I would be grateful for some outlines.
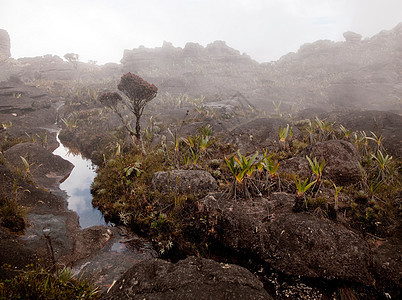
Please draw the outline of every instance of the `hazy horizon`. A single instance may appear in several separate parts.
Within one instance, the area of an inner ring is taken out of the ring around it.
[[[401,22],[402,1],[398,0],[253,0],[164,0],[134,1],[123,0],[107,1],[73,0],[69,1],[41,0],[32,1],[24,0],[0,0],[0,28],[8,31],[11,41],[11,53],[13,58],[42,56],[48,54],[63,56],[67,53],[78,53],[82,62],[90,60],[103,64],[109,62],[119,62],[123,55],[124,49],[132,49],[143,45],[148,48],[161,47],[164,41],[170,42],[176,47],[184,47],[187,42],[195,42],[204,46],[216,40],[224,40],[228,46],[247,54],[259,62],[273,61],[290,52],[296,52],[301,45],[323,39],[342,41],[344,32],[349,31],[357,32],[365,38],[370,37],[384,30],[390,30]]]

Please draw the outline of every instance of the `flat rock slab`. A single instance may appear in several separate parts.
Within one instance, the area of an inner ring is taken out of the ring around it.
[[[263,284],[252,274],[246,269],[236,265],[228,264],[221,264],[212,260],[192,257],[190,257],[175,264],[159,259],[154,259],[140,262],[136,264],[121,277],[114,285],[106,297],[106,299],[174,299],[247,299],[273,299],[264,289]]]

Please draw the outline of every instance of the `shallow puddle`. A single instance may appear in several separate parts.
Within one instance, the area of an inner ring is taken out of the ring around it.
[[[68,196],[68,208],[76,212],[79,217],[79,222],[82,228],[85,228],[97,225],[106,225],[104,218],[101,212],[92,206],[92,197],[90,190],[91,185],[96,175],[95,171],[90,160],[84,158],[79,154],[72,154],[69,149],[63,146],[59,139],[57,133],[57,140],[60,145],[53,153],[60,156],[64,159],[70,161],[74,166],[74,168],[66,180],[60,184],[60,189],[65,191]]]

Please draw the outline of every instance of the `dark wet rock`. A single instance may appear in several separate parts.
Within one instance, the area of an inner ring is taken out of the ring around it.
[[[172,191],[185,194],[190,194],[205,195],[206,193],[216,191],[218,186],[216,181],[209,172],[201,170],[174,170],[166,172],[157,172],[153,175],[152,182],[154,189],[158,190],[162,192],[167,192]]]
[[[76,213],[72,211],[61,211],[57,212],[47,211],[48,212],[36,213],[29,213],[27,217],[28,226],[26,228],[24,236],[21,237],[21,241],[28,247],[35,250],[36,255],[44,262],[47,263],[52,264],[52,255],[54,256],[55,260],[62,263],[63,262],[58,260],[72,254],[74,250],[74,243],[75,237],[79,229],[78,217]],[[53,254],[50,253],[49,248],[50,243],[53,249]]]
[[[297,156],[298,157],[292,157],[292,158],[281,161],[279,166],[278,173],[284,175],[292,175],[292,176],[296,174],[301,178],[303,179],[307,178],[311,178],[312,175],[311,168],[308,161],[305,157],[301,157]]]
[[[398,298],[401,296],[402,286],[402,247],[401,249],[402,241],[402,229],[400,225],[396,231],[394,236],[391,237],[385,241],[379,241],[380,245],[374,249],[373,254],[374,257],[373,262],[374,270],[378,277],[379,283],[385,286],[390,288],[399,289],[399,296],[394,298]]]
[[[239,266],[228,264],[221,264],[212,260],[203,259],[201,258],[190,257],[175,264],[162,260],[158,259],[143,261],[135,265],[118,280],[107,295],[106,299],[211,299],[274,299],[263,289],[263,284],[259,281],[247,270]]]
[[[73,165],[69,162],[56,155],[54,155],[49,151],[39,145],[30,143],[21,143],[14,146],[4,152],[4,156],[11,164],[20,169],[25,170],[25,167],[21,158],[23,157],[31,163],[30,172],[33,177],[34,181],[43,186],[48,187],[56,185],[61,181],[68,176],[73,168]]]
[[[67,265],[69,262],[76,261],[89,257],[97,251],[105,247],[106,244],[112,239],[113,235],[112,230],[104,226],[93,226],[79,231],[76,235],[74,241],[74,249],[72,254],[68,257],[63,258]]]
[[[331,180],[338,185],[344,186],[356,183],[361,180],[361,172],[358,164],[360,161],[360,155],[356,147],[352,143],[342,140],[332,140],[328,141],[315,143],[306,148],[303,153],[307,155],[312,159],[316,157],[319,163],[325,158],[325,164],[323,172],[324,177]]]
[[[0,62],[1,62],[9,58],[11,55],[10,48],[11,50],[10,39],[10,38],[7,31],[2,29],[0,29]]]
[[[67,204],[64,199],[41,188],[37,188],[20,180],[10,171],[4,166],[0,164],[0,197],[10,199],[14,199],[14,191],[13,187],[16,182],[17,188],[17,202],[24,207],[28,213],[25,218],[26,226],[23,236],[19,237],[21,244],[28,249],[32,249],[36,256],[46,262],[51,263],[51,259],[48,249],[48,245],[45,237],[45,233],[50,236],[54,250],[54,254],[56,258],[70,254],[73,249],[73,244],[74,236],[79,228],[77,215],[71,211],[67,211]],[[1,252],[3,252],[3,248],[0,248]]]
[[[73,271],[79,276],[89,277],[92,282],[104,292],[129,269],[140,261],[147,260],[157,257],[157,253],[153,248],[151,242],[139,237],[130,231],[122,227],[111,227],[106,230],[112,232],[112,236],[103,247],[93,251],[89,257],[81,259],[79,255],[71,257],[76,259],[72,264]],[[102,236],[101,240],[106,241]]]
[[[295,196],[277,192],[267,199],[239,200],[228,200],[222,199],[216,200],[212,195],[201,200],[200,207],[201,212],[206,215],[216,234],[216,238],[226,246],[238,251],[243,254],[257,256],[280,272],[290,275],[314,278],[339,279],[359,282],[368,285],[372,284],[372,277],[369,271],[370,259],[369,248],[365,241],[355,233],[337,225],[328,220],[324,220],[308,214],[297,214],[291,212]]]
[[[34,249],[28,248],[21,243],[18,238],[14,235],[10,233],[2,227],[0,227],[0,280],[12,277],[16,275],[15,270],[18,269],[23,269],[28,264],[32,262],[36,258]],[[11,268],[7,268],[6,264],[11,266]]]

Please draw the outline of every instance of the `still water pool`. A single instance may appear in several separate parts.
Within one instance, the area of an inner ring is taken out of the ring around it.
[[[92,196],[90,192],[90,187],[96,175],[95,171],[90,160],[84,158],[79,154],[77,155],[70,152],[70,150],[61,143],[57,134],[57,140],[60,145],[53,153],[60,156],[64,159],[69,161],[75,166],[68,178],[64,182],[60,184],[60,189],[65,191],[68,196],[68,208],[76,212],[79,217],[79,222],[82,228],[85,228],[97,225],[106,225],[104,218],[101,212],[93,207],[91,203],[92,199]]]

